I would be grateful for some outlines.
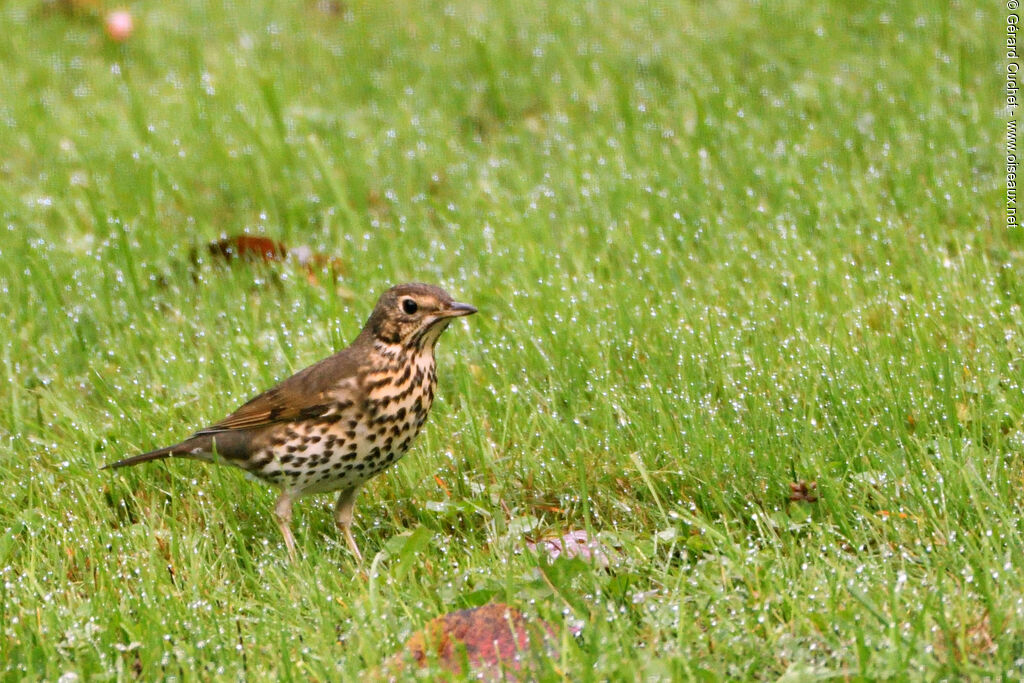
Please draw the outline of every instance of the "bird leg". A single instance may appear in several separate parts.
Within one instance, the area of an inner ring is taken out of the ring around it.
[[[282,492],[275,505],[274,513],[288,550],[290,558],[294,561],[296,557],[295,542],[290,527],[292,519],[292,508],[293,498],[286,492]]]
[[[344,537],[349,548],[356,558],[359,564],[362,564],[363,558],[353,537],[351,531],[351,527],[354,515],[354,509],[355,499],[359,488],[358,485],[343,490],[340,494],[335,507],[335,520],[338,527]]]

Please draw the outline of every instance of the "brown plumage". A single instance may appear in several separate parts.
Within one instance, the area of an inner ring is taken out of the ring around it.
[[[453,318],[476,313],[475,307],[454,301],[445,290],[426,284],[407,284],[395,286],[382,295],[361,333],[349,347],[303,370],[256,397],[219,422],[201,430],[180,443],[109,464],[105,468],[118,468],[167,457],[182,457],[237,466],[283,489],[274,511],[290,554],[296,551],[290,527],[293,499],[305,494],[341,490],[335,509],[336,522],[354,556],[362,559],[351,532],[355,495],[363,483],[402,457],[424,423],[433,400],[436,383],[434,344]]]

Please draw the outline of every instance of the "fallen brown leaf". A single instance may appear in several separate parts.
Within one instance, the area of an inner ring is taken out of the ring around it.
[[[808,482],[802,480],[797,482],[791,482],[789,485],[790,491],[789,500],[793,502],[816,502],[819,498],[817,481],[812,481]]]
[[[528,653],[535,652],[531,645],[544,643],[544,650],[550,654],[553,650],[554,628],[542,621],[528,621],[518,609],[503,603],[490,603],[480,607],[452,612],[438,617],[427,623],[423,630],[413,635],[405,644],[404,651],[392,659],[389,667],[392,680],[398,680],[410,663],[422,668],[435,659],[443,669],[459,675],[463,674],[463,662],[467,663],[473,674],[486,680],[502,680],[512,673],[512,678],[519,679],[525,669],[530,669]]]
[[[304,244],[291,249],[281,242],[265,237],[237,234],[207,244],[207,251],[212,258],[229,263],[237,262],[266,263],[290,261],[302,267],[310,284],[318,284],[316,272],[325,268],[330,270],[333,279],[337,279],[343,271],[342,260],[314,251]],[[191,255],[192,264],[198,265],[199,260],[197,250],[193,249]]]

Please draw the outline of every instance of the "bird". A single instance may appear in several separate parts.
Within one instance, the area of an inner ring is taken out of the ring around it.
[[[335,523],[359,564],[364,560],[351,532],[357,493],[364,483],[402,458],[423,426],[434,399],[437,377],[434,350],[439,337],[454,319],[478,312],[473,305],[457,302],[441,287],[420,283],[394,285],[381,295],[359,335],[348,347],[304,369],[252,399],[224,419],[198,431],[181,442],[105,465],[102,469],[115,469],[166,458],[183,458],[236,466],[281,489],[273,511],[291,558],[296,558],[295,542],[291,529],[293,502],[302,495],[340,491],[334,510]]]

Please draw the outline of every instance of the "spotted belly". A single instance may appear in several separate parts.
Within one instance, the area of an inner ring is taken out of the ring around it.
[[[433,400],[435,378],[432,368],[409,372],[407,382],[379,387],[379,391],[371,391],[368,400],[359,406],[339,403],[344,408],[327,411],[322,417],[282,424],[267,439],[267,444],[246,463],[245,468],[259,478],[298,494],[327,492],[361,485],[403,457],[422,428]]]

